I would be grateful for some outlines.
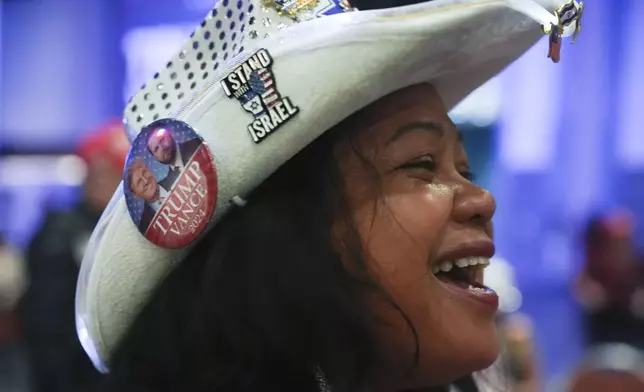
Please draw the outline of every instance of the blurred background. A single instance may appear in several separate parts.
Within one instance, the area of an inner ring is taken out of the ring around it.
[[[588,0],[581,34],[576,44],[564,43],[560,65],[547,60],[547,42],[545,38],[523,58],[473,94],[451,114],[465,135],[471,162],[481,184],[492,189],[499,205],[495,219],[499,265],[505,265],[494,273],[502,281],[506,314],[521,313],[533,353],[540,390],[557,390],[587,359],[609,354],[588,354],[598,343],[619,342],[637,349],[644,341],[644,276],[642,264],[644,233],[644,128],[641,115],[644,109],[644,0]],[[90,230],[119,177],[123,151],[111,148],[121,142],[111,138],[127,99],[172,56],[212,6],[212,0],[0,0],[0,391],[24,392],[90,390],[74,386],[96,377],[74,350],[73,317],[74,275]],[[96,170],[105,181],[89,185],[84,178]]]

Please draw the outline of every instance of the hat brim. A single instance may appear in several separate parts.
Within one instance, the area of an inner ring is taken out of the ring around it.
[[[407,86],[422,83],[433,83],[449,110],[470,93],[495,75],[531,47],[543,34],[538,23],[508,7],[503,0],[484,0],[468,1],[443,0],[390,9],[347,13],[318,19],[290,27],[280,34],[257,42],[273,57],[272,69],[280,92],[298,106],[299,113],[259,145],[247,133],[249,117],[236,100],[228,98],[217,84],[193,100],[176,118],[190,124],[206,141],[214,158],[218,180],[217,206],[210,227],[225,213],[234,197],[247,195],[285,162],[320,135],[350,115],[382,97]],[[182,260],[191,247],[171,250],[161,248],[147,241],[131,220],[121,186],[117,191],[92,236],[82,267],[77,294],[77,324],[81,341],[98,369],[105,370],[115,347],[160,281]],[[555,6],[555,0],[539,2]],[[253,53],[240,54],[241,59]]]

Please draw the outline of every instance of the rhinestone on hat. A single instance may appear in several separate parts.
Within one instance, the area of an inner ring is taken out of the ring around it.
[[[144,127],[155,120],[169,116],[177,111],[207,85],[218,79],[219,74],[225,70],[232,59],[245,50],[244,46],[255,46],[254,42],[278,33],[293,24],[305,20],[330,14],[354,10],[346,0],[218,0],[214,8],[191,35],[189,40],[173,58],[132,98],[126,107],[124,115],[130,137],[135,136]]]

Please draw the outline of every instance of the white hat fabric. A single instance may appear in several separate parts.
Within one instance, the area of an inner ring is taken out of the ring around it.
[[[279,167],[317,137],[353,113],[388,94],[405,87],[426,82],[434,85],[449,109],[520,56],[544,34],[543,26],[558,26],[560,35],[571,35],[578,27],[578,17],[560,24],[565,12],[552,13],[564,0],[439,0],[401,7],[358,12],[341,0],[220,0],[181,51],[127,105],[125,116],[133,146],[129,162],[144,153],[141,140],[167,131],[195,141],[200,165],[213,165],[195,174],[206,176],[211,182],[201,194],[207,200],[190,235],[169,244],[149,235],[151,229],[138,229],[130,215],[135,216],[130,188],[126,180],[117,191],[92,235],[81,271],[77,293],[77,328],[82,344],[98,369],[106,372],[112,352],[158,283],[180,262],[200,235],[216,224],[232,204],[243,205],[245,197]],[[572,13],[582,14],[580,4],[571,0]],[[177,187],[169,189],[170,198]]]

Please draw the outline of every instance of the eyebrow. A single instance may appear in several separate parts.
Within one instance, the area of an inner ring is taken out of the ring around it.
[[[406,134],[413,131],[424,131],[429,132],[440,138],[444,137],[445,131],[443,125],[439,123],[430,121],[419,121],[406,124],[397,129],[393,136],[387,140],[386,145],[390,145],[402,137]],[[463,144],[464,140],[464,135],[461,131],[457,131],[457,141]]]
[[[405,135],[411,132],[416,131],[424,131],[429,132],[436,136],[442,138],[445,132],[443,127],[440,123],[428,121],[420,121],[406,124],[397,129],[395,133],[390,137],[386,143],[386,145],[390,145]]]

